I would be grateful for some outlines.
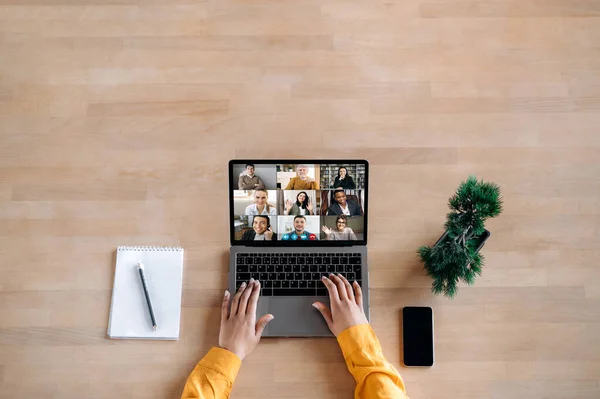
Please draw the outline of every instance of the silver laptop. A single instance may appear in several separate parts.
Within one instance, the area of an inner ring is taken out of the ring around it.
[[[341,273],[351,281],[357,280],[363,289],[365,313],[369,320],[369,278],[367,258],[368,162],[364,160],[231,160],[229,166],[230,221],[230,239],[231,243],[228,285],[230,292],[235,293],[240,285],[252,278],[261,281],[261,292],[257,312],[258,317],[271,312],[275,317],[264,331],[263,336],[332,336],[322,316],[311,304],[317,300],[329,305],[327,291],[320,277],[332,273]]]

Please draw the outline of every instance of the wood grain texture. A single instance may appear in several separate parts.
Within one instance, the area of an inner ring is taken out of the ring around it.
[[[226,284],[228,255],[227,160],[236,157],[261,158],[281,157],[366,158],[371,161],[370,248],[372,323],[391,362],[400,370],[412,398],[476,398],[590,399],[600,397],[600,119],[600,2],[592,0],[447,1],[235,0],[209,2],[198,0],[0,0],[0,193],[0,398],[178,398],[188,373],[203,354],[217,342],[220,298]],[[106,336],[116,246],[178,244],[187,248],[180,342],[110,341]],[[434,296],[414,252],[419,245],[433,243],[442,232],[448,196],[470,173],[503,186],[505,213],[487,225],[493,234],[485,247],[486,265],[474,287],[462,287],[454,301]],[[350,398],[354,386],[334,341],[329,339],[265,339],[243,365],[231,398]],[[436,365],[428,370],[402,367],[400,310],[406,305],[433,306],[436,319]]]

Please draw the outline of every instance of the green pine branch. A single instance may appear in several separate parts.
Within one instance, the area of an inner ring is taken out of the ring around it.
[[[456,294],[458,283],[462,281],[467,284],[473,284],[477,276],[481,275],[484,259],[483,255],[476,251],[481,236],[485,231],[485,220],[499,215],[502,211],[502,200],[499,186],[494,183],[480,181],[474,176],[470,176],[467,180],[462,183],[448,202],[451,211],[447,214],[447,220],[445,224],[448,233],[443,240],[433,247],[425,246],[420,247],[418,252],[427,274],[433,279],[432,286],[432,292],[452,298]]]

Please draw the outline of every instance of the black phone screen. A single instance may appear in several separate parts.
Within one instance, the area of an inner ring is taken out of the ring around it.
[[[403,334],[404,364],[407,366],[432,366],[434,362],[433,325],[433,312],[431,307],[404,307],[403,312]]]

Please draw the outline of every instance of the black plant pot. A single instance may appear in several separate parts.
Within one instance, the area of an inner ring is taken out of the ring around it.
[[[486,230],[485,231],[479,238],[479,241],[475,252],[479,252],[491,235],[490,231]],[[444,233],[438,240],[434,245],[434,247],[438,245],[439,243],[443,241],[448,234],[448,233],[447,229]]]

